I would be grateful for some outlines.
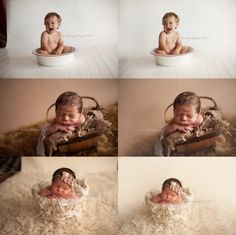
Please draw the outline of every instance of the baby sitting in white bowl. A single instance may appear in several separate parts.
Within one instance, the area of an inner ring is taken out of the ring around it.
[[[167,54],[172,55],[176,55],[185,53],[189,52],[190,48],[182,45],[181,36],[176,30],[179,24],[179,19],[178,15],[172,12],[168,12],[163,16],[162,21],[163,26],[164,30],[159,34],[159,47],[153,51],[157,54],[165,55]]]
[[[41,35],[41,45],[39,49],[38,48],[37,53],[45,55],[57,55],[64,54],[70,52],[71,52],[72,48],[64,45],[64,42],[62,34],[58,31],[60,25],[62,20],[60,15],[55,12],[50,12],[45,16],[44,20],[44,24],[46,28],[46,29]]]

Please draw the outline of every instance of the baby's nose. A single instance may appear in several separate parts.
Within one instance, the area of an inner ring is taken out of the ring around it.
[[[64,116],[63,117],[64,120],[68,120],[70,118],[66,115]]]

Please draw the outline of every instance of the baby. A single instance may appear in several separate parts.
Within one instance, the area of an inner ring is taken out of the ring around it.
[[[72,132],[77,128],[75,127],[80,127],[85,121],[86,119],[82,111],[83,109],[83,105],[82,98],[75,92],[68,91],[70,92],[65,92],[63,93],[59,96],[54,104],[50,106],[47,112],[55,105],[55,114],[56,116],[52,123],[44,127],[43,128],[41,132],[40,136],[38,140],[37,150],[36,151],[38,156],[44,156],[45,154],[44,139],[48,136],[59,131],[67,133]]]
[[[162,189],[161,193],[158,194],[153,196],[150,200],[155,203],[164,204],[179,204],[182,202],[182,198],[181,196],[183,192],[182,186],[181,182],[177,179],[173,178],[168,178],[170,179],[165,180],[163,184],[162,185]]]
[[[160,54],[171,54],[175,55],[185,53],[189,51],[188,47],[184,47],[182,44],[181,39],[181,35],[177,32],[175,31],[177,28],[179,24],[179,16],[172,12],[168,12],[163,16],[162,21],[162,22],[164,29],[159,35],[159,46],[155,51],[155,53]]]
[[[186,91],[180,94],[175,98],[173,105],[174,116],[173,118],[166,127],[164,131],[164,136],[166,136],[177,131],[181,132],[185,132],[191,131],[195,128],[199,126],[203,121],[203,117],[201,113],[201,103],[200,99],[195,93]]]
[[[68,132],[70,131],[74,131],[76,127],[81,126],[85,121],[85,117],[82,112],[82,110],[83,106],[81,97],[75,92],[63,92],[57,99],[55,103],[55,111],[56,115],[55,119],[52,123],[52,124],[47,127],[46,132],[46,136],[50,135],[58,131]]]
[[[161,132],[159,141],[155,147],[155,154],[159,155],[170,156],[171,151],[175,150],[175,144],[176,140],[185,140],[186,137],[191,135],[194,130],[197,130],[204,120],[204,118],[201,112],[201,103],[200,99],[196,94],[192,92],[187,91],[183,92],[176,97],[173,104],[173,111],[174,115],[173,119],[168,122],[167,126],[163,127]]]
[[[39,195],[44,197],[51,198],[59,198],[70,199],[74,199],[76,198],[76,194],[75,189],[74,187],[76,178],[75,174],[71,169],[67,168],[59,168],[54,172],[51,185],[47,187],[42,189],[39,191]]]
[[[59,14],[58,14],[54,12],[50,12],[45,16],[44,20],[44,24],[46,28],[46,29],[41,35],[41,45],[39,50],[38,51],[39,54],[43,54],[47,55],[54,54],[58,55],[70,52],[70,47],[64,45],[63,37],[61,33],[56,30],[58,30],[62,20]]]

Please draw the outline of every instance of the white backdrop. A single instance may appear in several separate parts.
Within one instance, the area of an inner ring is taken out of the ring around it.
[[[204,53],[217,53],[228,54],[236,53],[236,47],[235,43],[236,33],[235,20],[236,4],[236,0],[197,0],[178,0],[174,1],[170,0],[119,0],[119,43],[120,55],[135,54],[148,54],[149,51],[157,46],[157,43],[159,34],[163,29],[162,22],[162,18],[165,13],[172,11],[179,15],[180,19],[180,23],[177,30],[181,33],[183,40],[183,44],[191,46],[199,52]]]
[[[58,1],[50,0],[9,0],[7,7],[7,23],[8,37],[7,48],[35,48],[39,46],[41,33],[45,30],[44,22],[44,18],[47,13],[53,11],[57,12],[62,18],[62,22],[59,31],[63,33],[65,44],[83,47],[84,46],[101,46],[112,47],[117,46],[118,28],[118,11],[117,0],[56,0]]]
[[[120,218],[130,215],[134,215],[134,211],[144,203],[144,197],[147,192],[153,189],[160,189],[164,180],[171,177],[178,178],[182,183],[183,187],[190,187],[194,195],[194,199],[203,203],[217,202],[224,203],[236,206],[235,195],[236,197],[236,177],[235,170],[236,158],[199,158],[186,158],[168,158],[146,157],[124,157],[119,159],[118,192],[119,212]]]
[[[117,157],[86,157],[82,158],[76,157],[53,157],[49,158],[33,157],[22,157],[22,172],[26,173],[29,172],[35,171],[39,171],[48,175],[52,175],[56,169],[63,167],[67,167],[72,169],[73,171],[78,172],[79,172],[79,175],[83,175],[85,173],[95,173],[108,171],[109,172],[116,172],[117,170]]]

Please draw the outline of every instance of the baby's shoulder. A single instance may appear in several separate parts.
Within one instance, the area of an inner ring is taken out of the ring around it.
[[[166,37],[167,35],[165,31],[161,31],[159,35],[159,37]]]
[[[48,37],[49,35],[47,31],[44,31],[41,33],[41,37]]]

